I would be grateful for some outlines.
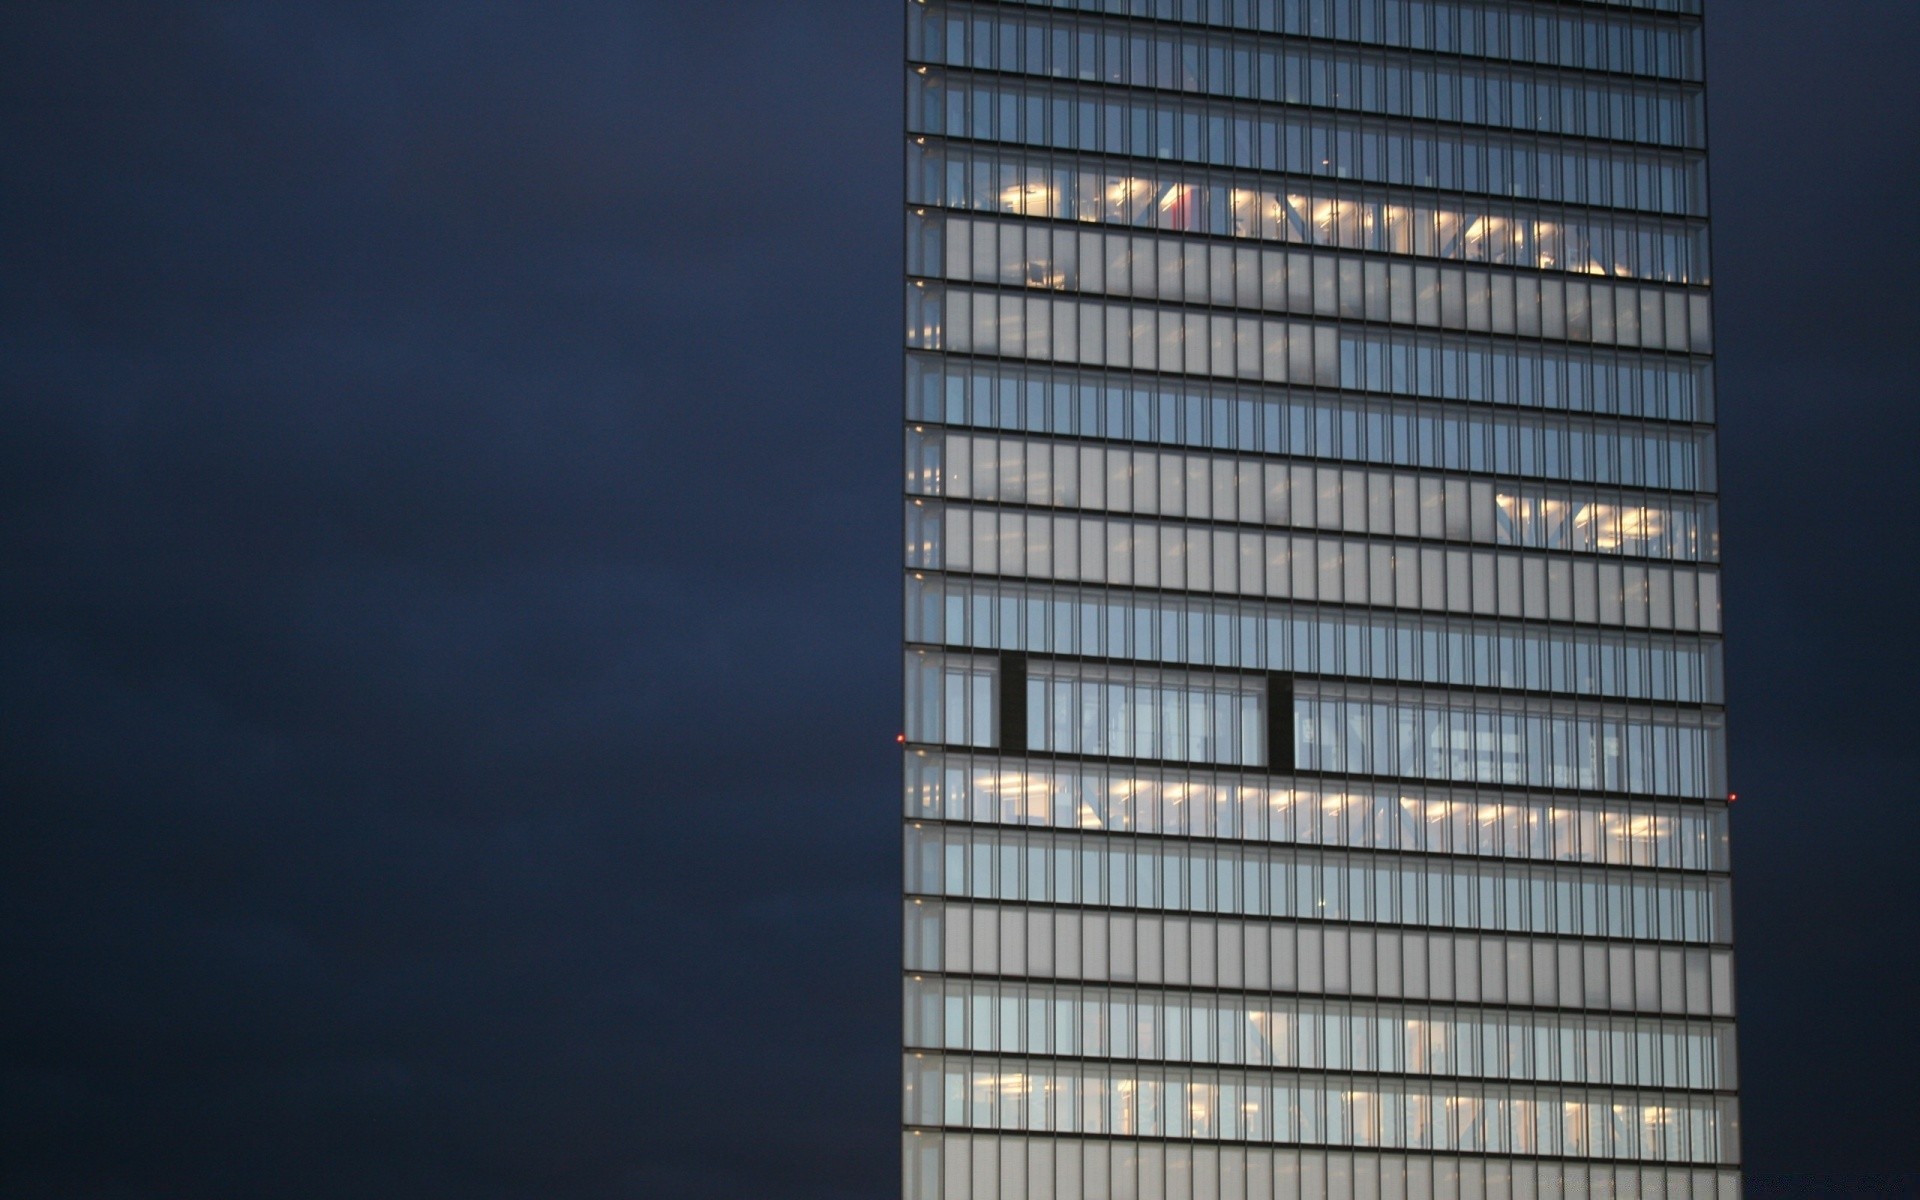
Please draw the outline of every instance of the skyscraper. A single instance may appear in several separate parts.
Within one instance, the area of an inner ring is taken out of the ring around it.
[[[1739,1191],[1700,0],[912,0],[908,9],[904,1173],[909,1200],[1731,1200]]]

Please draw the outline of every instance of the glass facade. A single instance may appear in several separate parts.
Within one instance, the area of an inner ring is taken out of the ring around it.
[[[910,1200],[1737,1200],[1741,1192],[1700,0],[910,0],[907,6],[903,1194]]]

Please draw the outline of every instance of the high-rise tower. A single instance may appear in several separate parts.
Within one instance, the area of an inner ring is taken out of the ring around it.
[[[916,1200],[1729,1200],[1739,1195],[1700,0],[913,0],[908,6],[905,1195]]]

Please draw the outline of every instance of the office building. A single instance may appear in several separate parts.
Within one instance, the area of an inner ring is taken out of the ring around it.
[[[1731,1200],[1740,1196],[1700,0],[912,0],[908,5],[907,123],[904,1194],[911,1200]]]

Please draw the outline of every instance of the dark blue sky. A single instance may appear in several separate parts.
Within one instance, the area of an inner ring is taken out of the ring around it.
[[[899,78],[897,0],[676,3],[173,3],[21,0],[0,11],[0,1041],[0,1196],[12,1198],[877,1198],[895,1189]],[[1709,23],[1740,938],[1751,1195],[1920,1194],[1920,1008],[1915,591],[1920,310],[1920,7],[1907,0],[1711,0]]]

